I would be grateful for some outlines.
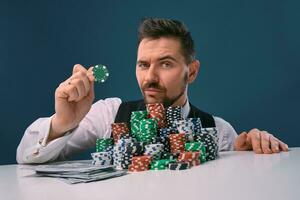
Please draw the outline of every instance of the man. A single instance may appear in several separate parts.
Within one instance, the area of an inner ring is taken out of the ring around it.
[[[96,138],[110,137],[111,132],[110,127],[111,123],[116,122],[121,119],[128,121],[129,113],[145,103],[154,103],[158,102],[163,103],[165,107],[172,106],[182,106],[182,117],[187,118],[192,111],[198,113],[206,119],[217,128],[220,140],[219,147],[221,151],[232,150],[253,150],[257,153],[263,153],[267,154],[276,153],[282,151],[288,151],[288,146],[268,132],[255,129],[253,129],[248,132],[242,132],[238,137],[232,126],[224,120],[201,111],[190,104],[188,97],[188,85],[196,79],[200,65],[199,61],[195,57],[194,44],[190,34],[186,28],[181,22],[174,20],[149,18],[144,20],[139,27],[139,40],[137,54],[136,77],[144,99],[144,103],[139,101],[127,103],[122,103],[119,98],[110,98],[98,101],[92,105],[94,98],[94,78],[91,66],[88,70],[78,64],[74,66],[72,76],[65,81],[61,83],[55,92],[55,114],[48,118],[40,118],[28,127],[17,149],[17,163],[41,163],[50,161],[67,159],[74,153],[94,146]]]

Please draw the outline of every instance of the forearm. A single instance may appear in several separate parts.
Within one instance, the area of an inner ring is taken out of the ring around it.
[[[51,121],[52,117],[47,118],[40,118],[31,124],[26,130],[17,150],[17,154],[16,158],[18,163],[22,164],[37,163],[42,163],[56,160],[59,156],[62,150],[65,146],[70,137],[67,135],[61,138],[58,138],[54,144],[48,146],[47,139],[50,128]]]

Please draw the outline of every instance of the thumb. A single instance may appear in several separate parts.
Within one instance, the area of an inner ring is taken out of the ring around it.
[[[93,80],[91,81],[90,82],[90,89],[88,93],[88,98],[91,98],[89,99],[94,100],[95,96],[94,91],[94,80]]]
[[[239,151],[243,151],[250,150],[250,148],[247,142],[247,134],[246,132],[242,132],[235,140],[234,145],[234,150]]]

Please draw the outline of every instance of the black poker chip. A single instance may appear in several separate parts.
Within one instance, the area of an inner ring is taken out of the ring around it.
[[[198,133],[194,135],[194,140],[198,142],[203,142],[206,148],[206,159],[207,161],[211,160],[215,160],[217,158],[218,154],[218,144],[215,140],[214,136],[212,134],[204,133]]]
[[[190,166],[189,162],[177,162],[173,163],[169,163],[169,169],[172,170],[185,170],[190,168]]]

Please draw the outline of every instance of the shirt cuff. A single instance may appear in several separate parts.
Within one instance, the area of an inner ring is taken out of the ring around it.
[[[36,147],[32,149],[31,153],[27,154],[27,160],[40,163],[41,162],[53,161],[54,160],[60,155],[61,151],[65,146],[72,135],[74,129],[65,133],[64,135],[51,141],[47,143],[47,140],[49,136],[50,130],[51,122],[53,115],[47,119],[42,125],[41,123],[41,130],[38,136],[38,140],[35,146]]]
[[[57,141],[57,139],[59,139],[69,135],[74,131],[77,127],[67,132],[62,136],[51,141],[47,143],[48,138],[50,133],[50,130],[52,119],[54,115],[53,115],[49,118],[50,124],[49,122],[45,128],[46,132],[46,134],[44,134],[40,133],[38,139],[39,137],[38,143],[41,147],[45,147],[51,143]]]

